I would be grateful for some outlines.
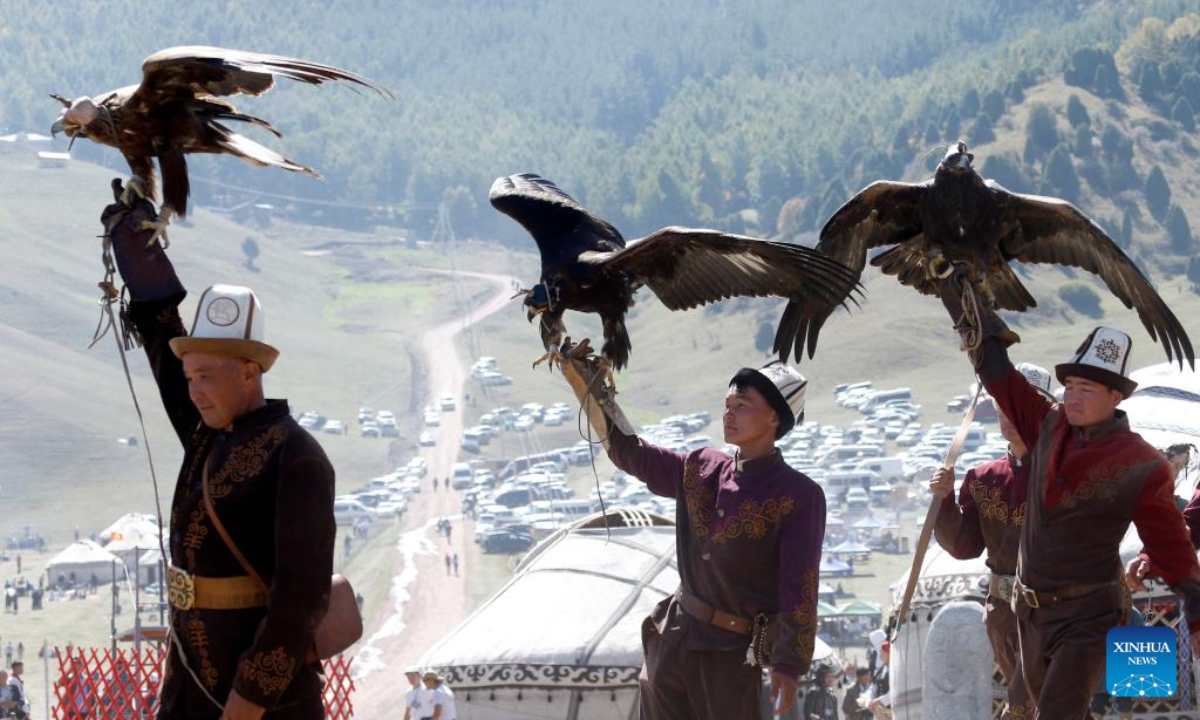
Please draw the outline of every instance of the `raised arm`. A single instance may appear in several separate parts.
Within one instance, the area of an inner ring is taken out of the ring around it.
[[[114,179],[113,188],[118,201],[106,208],[101,218],[118,269],[129,294],[129,318],[141,339],[165,409],[181,443],[185,444],[200,422],[200,415],[190,399],[181,361],[171,351],[168,341],[186,333],[177,309],[186,294],[167,255],[157,241],[148,246],[153,230],[141,230],[142,222],[156,219],[155,210],[149,202],[138,198],[130,206],[120,202],[120,181]]]

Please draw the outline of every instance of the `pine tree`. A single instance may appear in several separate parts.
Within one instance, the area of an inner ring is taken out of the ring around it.
[[[1065,144],[1060,144],[1051,153],[1046,160],[1042,192],[1049,194],[1053,194],[1073,202],[1078,200],[1080,189],[1080,180],[1072,162],[1069,150]]]
[[[947,113],[944,121],[945,137],[949,140],[953,141],[957,138],[961,129],[962,121],[962,117],[957,108],[951,107]]]
[[[981,101],[978,92],[975,88],[969,88],[966,92],[960,105],[961,116],[966,117],[971,117],[977,115],[981,107]]]
[[[1154,104],[1164,92],[1163,80],[1157,63],[1148,60],[1142,66],[1138,79],[1139,93],[1141,97],[1149,103]]]
[[[1006,107],[1006,102],[1003,94],[998,90],[993,89],[983,98],[982,105],[982,109],[991,117],[993,121],[997,120],[1004,114]]]
[[[1039,155],[1038,149],[1031,138],[1027,138],[1023,150],[1022,159],[1027,166],[1033,166],[1037,162]]]
[[[1072,154],[1081,159],[1090,159],[1093,155],[1093,135],[1089,126],[1081,126],[1075,131],[1072,146]]]
[[[992,127],[992,120],[986,112],[980,111],[976,117],[971,132],[970,139],[973,145],[978,145],[994,141],[996,137]]]
[[[933,122],[928,122],[923,138],[925,144],[930,146],[940,141],[941,135],[937,127]]]
[[[1189,223],[1185,214],[1178,204],[1173,204],[1168,214],[1166,224],[1172,248],[1178,254],[1190,254],[1193,250],[1193,238]]]
[[[1026,134],[1033,142],[1040,155],[1050,151],[1058,145],[1059,137],[1053,113],[1047,105],[1039,103],[1032,106],[1026,125]]]
[[[1154,165],[1147,176],[1144,186],[1144,192],[1148,208],[1154,216],[1161,221],[1171,207],[1172,193],[1161,167]]]
[[[1115,97],[1121,95],[1118,77],[1115,70],[1106,64],[1101,64],[1096,67],[1095,74],[1092,83],[1092,90],[1098,95],[1105,97]]]
[[[1195,112],[1191,104],[1186,97],[1180,96],[1172,108],[1171,118],[1180,124],[1186,132],[1194,132],[1196,129]]]
[[[1194,255],[1188,262],[1186,271],[1186,275],[1191,284],[1192,292],[1200,294],[1200,255]]]
[[[1090,117],[1086,108],[1077,95],[1072,94],[1069,99],[1067,105],[1067,117],[1070,124],[1073,128],[1090,124]]]
[[[1124,212],[1122,220],[1120,234],[1119,238],[1115,238],[1123,248],[1127,249],[1132,245],[1133,235],[1133,220],[1131,212],[1127,209]]]

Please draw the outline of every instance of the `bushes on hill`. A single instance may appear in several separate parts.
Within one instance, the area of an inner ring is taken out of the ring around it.
[[[1195,112],[1193,107],[1186,97],[1180,96],[1173,106],[1171,116],[1173,120],[1179,123],[1186,132],[1194,132],[1196,129]]]
[[[999,90],[993,89],[985,95],[982,101],[982,110],[988,114],[994,121],[999,119],[1005,111],[1006,107],[1005,97]],[[1200,75],[1197,75],[1197,80],[1200,81]]]
[[[1144,190],[1147,205],[1153,215],[1160,221],[1164,219],[1171,205],[1171,191],[1160,165],[1153,165],[1145,181]]]
[[[977,145],[994,141],[996,137],[992,127],[992,118],[986,113],[981,111],[975,118],[970,135],[970,140],[973,145]]]
[[[1049,153],[1059,142],[1059,135],[1053,113],[1047,105],[1038,102],[1032,107],[1026,125],[1026,135],[1033,143],[1035,150],[1042,154]]]
[[[1043,175],[1041,193],[1049,195],[1058,196],[1073,202],[1078,201],[1081,186],[1079,177],[1074,167],[1068,147],[1064,144],[1060,144],[1051,153],[1046,162]]]
[[[1190,225],[1185,214],[1179,205],[1173,203],[1167,215],[1166,225],[1172,248],[1177,254],[1188,254],[1192,252],[1194,243]]]
[[[1067,117],[1070,124],[1074,129],[1082,126],[1090,125],[1090,117],[1086,108],[1077,95],[1071,93],[1067,106]]]
[[[1103,317],[1103,311],[1098,293],[1086,281],[1069,281],[1058,288],[1058,296],[1070,307],[1075,311],[1088,317],[1096,319]]]
[[[1081,48],[1071,55],[1064,73],[1064,79],[1067,84],[1086,89],[1101,97],[1120,97],[1120,87],[1117,81],[1118,73],[1112,53],[1102,48]]]
[[[994,180],[1009,190],[1015,192],[1031,192],[1033,189],[1021,169],[1020,163],[1010,155],[998,154],[996,155],[988,155],[983,164],[980,171],[983,177]]]
[[[1190,258],[1187,265],[1186,275],[1191,284],[1191,288],[1193,292],[1200,294],[1200,254]]]

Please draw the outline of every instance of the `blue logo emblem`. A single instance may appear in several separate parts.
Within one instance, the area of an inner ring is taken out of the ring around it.
[[[1115,627],[1108,632],[1106,642],[1106,676],[1105,687],[1109,694],[1116,697],[1171,697],[1177,689],[1177,636],[1173,629],[1166,627]]]

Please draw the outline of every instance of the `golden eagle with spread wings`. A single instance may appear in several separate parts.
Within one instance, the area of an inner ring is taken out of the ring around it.
[[[185,216],[190,189],[186,155],[193,153],[229,154],[257,167],[271,166],[319,178],[318,173],[230,129],[222,121],[237,121],[259,126],[281,138],[281,133],[266,120],[239,112],[232,104],[219,98],[239,94],[258,96],[272,89],[276,75],[313,85],[340,80],[371,89],[391,99],[391,93],[360,76],[333,67],[295,58],[213,47],[189,46],[165,49],[150,55],[142,64],[142,82],[90,97],[67,98],[51,95],[65,106],[51,133],[63,132],[73,141],[81,136],[116,149],[123,154],[134,176],[129,185],[142,196],[154,199],[154,158],[158,160],[162,176],[163,201],[154,235],[165,239],[165,229],[172,215]]]
[[[624,320],[637,289],[647,285],[670,310],[685,310],[736,296],[788,298],[801,314],[809,303],[841,305],[858,289],[858,274],[826,256],[805,247],[750,238],[711,230],[669,227],[628,243],[613,225],[593,214],[550,181],[531,173],[498,178],[490,189],[490,204],[518,222],[532,235],[541,253],[541,282],[526,293],[525,303],[530,321],[540,315],[543,345],[552,361],[566,331],[562,319],[565,310],[594,313],[602,318],[604,339],[601,355],[614,369],[627,365],[632,345]]]
[[[872,183],[842,206],[822,228],[817,249],[861,273],[870,249],[891,246],[871,259],[871,264],[924,294],[938,296],[951,277],[962,278],[980,290],[981,300],[991,307],[1020,312],[1036,307],[1036,302],[1010,266],[1010,261],[1069,265],[1098,275],[1125,306],[1135,310],[1152,338],[1162,343],[1169,360],[1187,361],[1194,367],[1194,349],[1181,323],[1140,270],[1102,228],[1066,200],[1010,192],[992,180],[984,180],[973,167],[974,157],[962,141],[947,150],[932,179],[919,183],[880,181]],[[793,303],[787,307],[775,339],[775,349],[784,359],[793,351],[799,361],[806,342],[810,358],[814,354],[821,327],[838,306],[838,302],[827,302],[823,308]]]

